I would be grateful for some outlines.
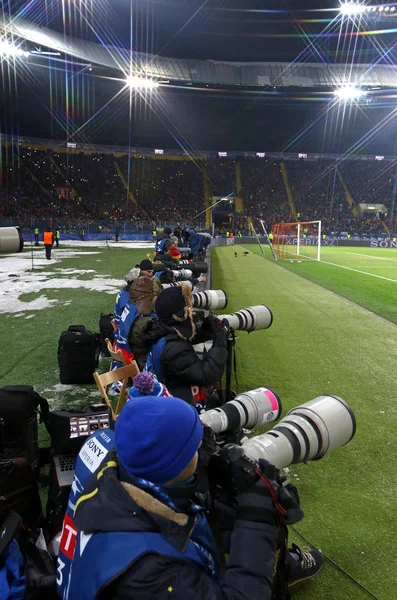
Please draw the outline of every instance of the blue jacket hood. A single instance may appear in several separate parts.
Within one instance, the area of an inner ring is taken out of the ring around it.
[[[129,481],[120,481],[119,467],[116,453],[113,449],[108,455],[106,463],[102,464],[102,469],[91,477],[76,507],[74,522],[78,530],[91,533],[106,532],[159,532],[179,551],[184,551],[196,522],[197,515],[193,513],[175,511],[145,489],[140,488],[132,476],[128,476]],[[188,492],[194,493],[194,488]]]

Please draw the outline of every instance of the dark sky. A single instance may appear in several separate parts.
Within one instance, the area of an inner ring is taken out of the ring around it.
[[[0,82],[0,125],[3,133],[81,142],[167,148],[184,148],[193,153],[202,150],[232,150],[342,153],[353,147],[357,153],[395,154],[397,98],[380,94],[373,102],[351,107],[330,106],[330,94],[300,90],[276,93],[240,91],[162,89],[145,101],[138,96],[130,98],[121,81],[108,79],[109,73],[95,66],[92,72],[54,62],[49,65],[34,58],[27,66],[17,65],[16,71],[3,64]],[[73,3],[68,0],[43,0],[29,3],[25,0],[11,0],[12,16],[21,13],[27,19],[76,37],[128,46],[131,38],[135,49],[176,57],[240,61],[294,61],[298,55],[300,61],[332,61],[397,62],[394,46],[397,41],[397,33],[343,37],[337,45],[342,23],[335,23],[337,0],[287,1],[257,0],[132,0],[132,20],[130,0],[81,0]],[[361,24],[360,31],[393,29],[397,24],[397,17],[368,17]],[[341,33],[348,34],[356,29],[356,23],[345,21]],[[72,5],[93,7],[93,12],[70,10]],[[323,30],[332,33],[330,37],[320,35]]]

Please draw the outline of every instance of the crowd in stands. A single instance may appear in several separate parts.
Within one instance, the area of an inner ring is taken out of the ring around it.
[[[280,161],[270,158],[260,159],[245,157],[241,159],[241,172],[244,195],[244,203],[246,214],[252,216],[263,219],[269,228],[272,224],[279,222],[290,222],[295,220],[292,216],[290,207],[281,173]]]
[[[193,217],[204,210],[203,177],[202,166],[193,161],[181,160],[155,160],[148,158],[134,158],[128,161],[128,156],[118,159],[125,178],[129,182],[134,195],[140,206],[144,208],[151,220],[163,223],[169,222],[189,225],[193,224]]]
[[[371,233],[384,233],[389,227],[392,232],[396,231],[396,218],[394,212],[396,164],[381,160],[347,160],[338,164],[328,159],[306,160],[285,160],[268,157],[249,157],[190,160],[158,160],[154,158],[94,153],[54,152],[50,150],[17,146],[3,146],[1,158],[0,203],[0,221],[11,218],[23,225],[52,218],[61,223],[77,220],[82,223],[101,220],[113,223],[127,222],[139,227],[178,223],[188,225],[198,224],[194,217],[205,210],[204,180],[206,175],[212,196],[237,195],[240,187],[244,197],[244,214],[236,213],[234,230],[248,232],[247,218],[251,216],[258,227],[261,218],[269,230],[275,223],[296,221],[322,220],[326,232]],[[357,210],[360,202],[383,205],[381,215],[376,212],[362,214]]]
[[[228,158],[220,158],[207,162],[207,168],[208,178],[212,191],[213,196],[217,197],[222,196],[236,195],[236,159]]]

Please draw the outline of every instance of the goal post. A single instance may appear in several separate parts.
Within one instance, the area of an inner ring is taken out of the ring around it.
[[[307,259],[321,261],[321,255],[322,221],[306,221],[308,222],[282,223],[274,225],[272,229],[274,251],[278,259]]]

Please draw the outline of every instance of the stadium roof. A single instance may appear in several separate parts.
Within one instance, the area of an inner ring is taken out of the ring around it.
[[[93,65],[99,65],[119,72],[121,76],[129,74],[132,66],[133,73],[147,76],[166,83],[175,83],[186,86],[217,86],[235,88],[248,88],[265,89],[269,87],[284,88],[333,88],[349,84],[368,89],[375,88],[396,88],[397,76],[397,66],[388,64],[333,64],[298,62],[289,63],[279,62],[233,62],[172,58],[137,52],[131,52],[127,49],[119,46],[110,46],[68,36],[46,27],[42,27],[19,18],[8,21],[0,18],[0,27],[10,35],[26,40],[26,48],[50,49]]]

